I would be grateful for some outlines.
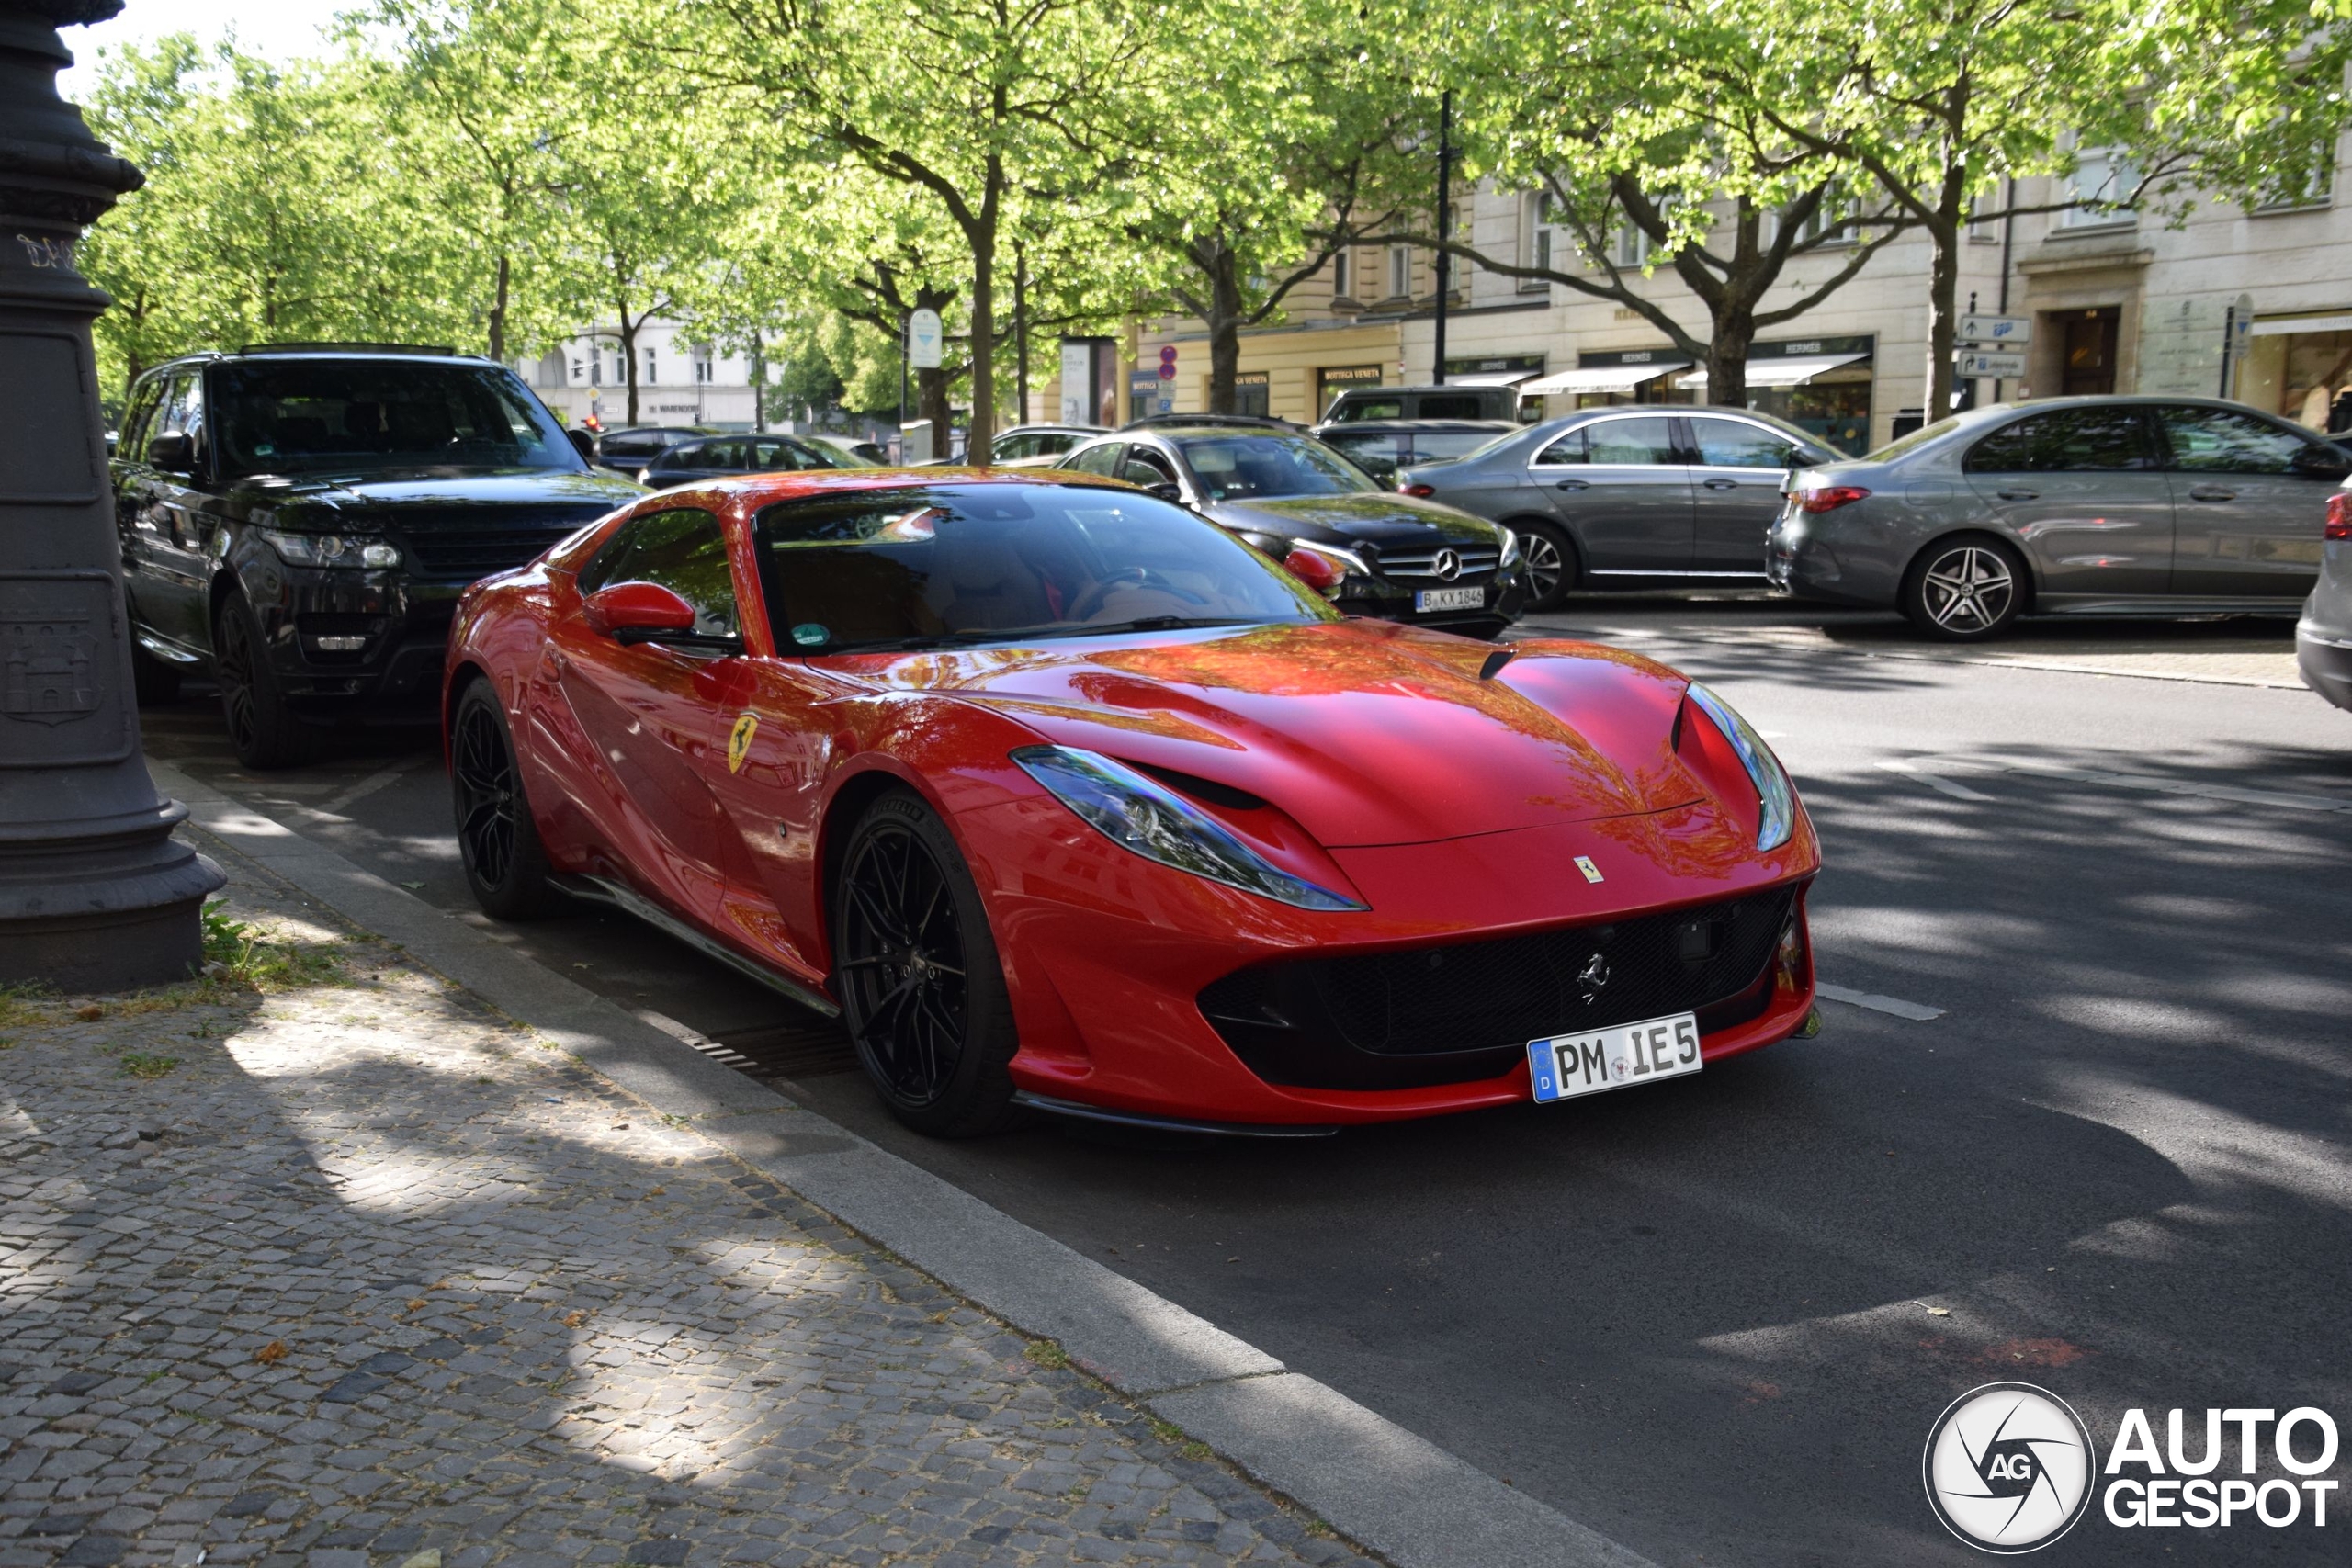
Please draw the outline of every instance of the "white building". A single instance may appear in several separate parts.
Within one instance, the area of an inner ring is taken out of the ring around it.
[[[721,430],[754,429],[756,413],[749,358],[698,341],[688,323],[655,319],[638,330],[634,347],[638,359],[638,424],[706,426]],[[593,416],[605,430],[628,425],[627,367],[617,330],[596,325],[537,358],[519,361],[514,367],[567,424],[582,424]]]

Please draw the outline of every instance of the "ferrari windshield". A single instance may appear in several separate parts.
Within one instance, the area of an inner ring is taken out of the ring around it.
[[[259,358],[220,365],[212,373],[215,426],[221,460],[230,475],[348,473],[399,468],[456,466],[578,470],[582,464],[560,427],[510,373],[496,366],[382,360],[323,355]]]
[[[1306,437],[1274,434],[1222,434],[1177,437],[1173,440],[1210,502],[1368,492],[1380,489],[1363,471],[1318,441]]]
[[[777,503],[760,513],[756,529],[769,617],[780,651],[832,652],[949,646],[1190,627],[1311,622],[1337,618],[1329,605],[1225,531],[1167,502],[1128,490],[1060,485],[956,484],[850,491]]]

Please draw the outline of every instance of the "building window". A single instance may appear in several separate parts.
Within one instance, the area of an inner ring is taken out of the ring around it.
[[[2060,213],[2060,227],[2072,229],[2133,224],[2137,220],[2132,212],[2116,209],[2115,203],[2132,199],[2140,181],[2140,174],[2125,153],[2116,149],[2086,150],[2078,154],[2077,166],[2069,182],[2067,194],[2074,203]]]
[[[2335,150],[2332,144],[2319,151],[2311,165],[2302,169],[2286,168],[2267,186],[2252,210],[2261,214],[2323,209],[2332,206],[2335,170]]]
[[[693,358],[694,379],[697,384],[707,385],[714,381],[715,361],[711,350],[707,346],[695,349]]]
[[[1615,265],[1623,268],[1635,268],[1645,265],[1652,254],[1652,240],[1647,232],[1628,220],[1620,223],[1615,231],[1613,248]]]
[[[1522,195],[1520,201],[1517,262],[1522,268],[1548,269],[1551,265],[1552,233],[1545,221],[1548,216],[1548,199],[1544,192],[1530,192]],[[1542,278],[1521,277],[1517,283],[1518,291],[1524,293],[1544,292],[1549,285]]]
[[[1343,248],[1334,253],[1331,261],[1331,293],[1336,299],[1351,298],[1351,254]]]
[[[1845,205],[1835,193],[1825,193],[1809,216],[1795,227],[1794,245],[1810,245],[1816,249],[1849,245],[1855,239],[1848,216],[1838,209]]]
[[[1389,247],[1387,258],[1387,292],[1390,299],[1408,299],[1411,289],[1411,252],[1408,246],[1399,244]]]
[[[657,384],[659,380],[656,368],[655,350],[650,346],[644,350],[644,378],[647,385]]]

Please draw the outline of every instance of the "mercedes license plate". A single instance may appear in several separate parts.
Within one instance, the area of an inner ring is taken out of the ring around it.
[[[1700,1038],[1694,1013],[1686,1012],[1586,1033],[1561,1035],[1531,1041],[1527,1046],[1536,1101],[1548,1102],[1611,1089],[1698,1072],[1702,1067]]]
[[[1416,612],[1430,612],[1485,608],[1485,590],[1483,586],[1453,588],[1419,591],[1415,595]]]

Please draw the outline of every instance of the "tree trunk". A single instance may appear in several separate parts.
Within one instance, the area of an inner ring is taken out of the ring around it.
[[[1024,247],[1015,243],[1013,326],[1015,337],[1016,373],[1016,425],[1026,423],[1029,419],[1030,374],[1026,289],[1027,281]]]
[[[503,250],[497,258],[494,299],[489,317],[489,358],[504,363],[506,350],[506,327],[511,285],[510,254]]]
[[[970,310],[970,404],[967,446],[967,460],[986,462],[992,445],[995,423],[993,288],[994,199],[991,194],[988,215],[975,238]]]
[[[1730,304],[1713,320],[1710,344],[1704,361],[1707,378],[1707,402],[1714,406],[1736,409],[1747,407],[1746,368],[1754,336],[1753,301]]]
[[[1962,226],[1947,209],[1927,225],[1931,241],[1924,423],[1932,423],[1951,413],[1957,322],[1956,313]]]
[[[623,358],[626,392],[626,423],[631,427],[639,424],[639,369],[636,350],[636,335],[642,321],[633,321],[623,301],[619,309],[619,335]]]
[[[1208,412],[1229,415],[1238,412],[1238,334],[1244,311],[1235,250],[1220,243],[1216,247],[1210,273],[1208,331],[1210,350]]]
[[[764,389],[766,381],[763,345],[756,331],[747,352],[753,402],[753,423],[755,432],[763,432],[767,429]]]
[[[933,457],[937,457],[947,456],[951,417],[948,373],[944,367],[917,369],[915,418],[932,422]]]

